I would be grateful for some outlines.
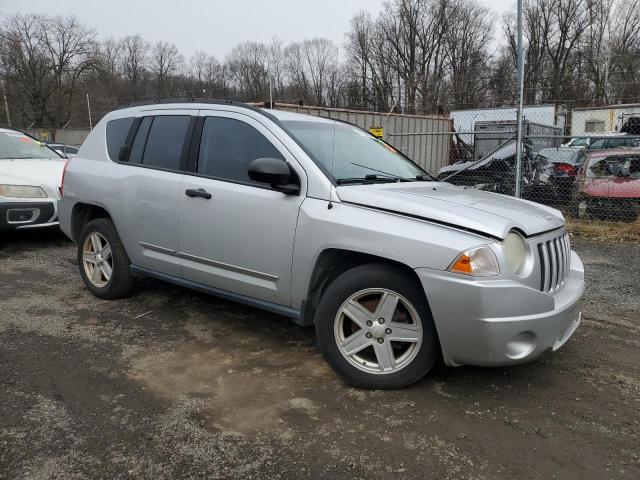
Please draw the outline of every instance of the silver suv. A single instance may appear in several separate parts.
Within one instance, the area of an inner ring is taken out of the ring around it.
[[[78,246],[79,271],[88,289],[99,298],[113,299],[130,293],[136,276],[152,277],[285,315],[300,325],[315,325],[319,347],[331,367],[350,384],[370,388],[399,388],[417,381],[428,372],[440,354],[447,365],[502,365],[530,361],[545,351],[561,348],[581,321],[580,301],[585,287],[582,262],[570,247],[562,216],[557,210],[525,201],[439,182],[391,146],[352,125],[323,118],[253,108],[243,104],[219,101],[146,104],[114,111],[101,120],[66,167],[59,210],[61,228]]]

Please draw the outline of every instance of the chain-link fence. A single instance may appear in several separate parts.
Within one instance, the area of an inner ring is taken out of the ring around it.
[[[450,112],[452,130],[445,132],[406,132],[392,134],[392,143],[401,144],[410,138],[440,136],[448,139],[450,146],[448,164],[431,173],[439,179],[458,185],[508,195],[515,195],[519,185],[521,197],[560,209],[570,221],[637,222],[640,215],[640,104],[630,104],[601,107],[568,109],[563,105],[540,105],[523,108],[523,140],[520,167],[521,174],[518,179],[517,134],[517,108],[462,110]]]

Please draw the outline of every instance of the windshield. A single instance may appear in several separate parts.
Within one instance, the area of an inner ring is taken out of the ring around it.
[[[570,142],[571,147],[572,146],[586,146],[588,142],[588,138],[577,138]]]
[[[615,176],[619,177],[640,178],[640,155],[617,155],[603,158],[599,157],[594,158],[589,161],[587,172],[587,177],[610,177]]]
[[[0,159],[46,159],[61,158],[58,154],[51,149],[47,147],[42,143],[26,135],[19,132],[8,131],[0,132]]]
[[[359,179],[371,181],[389,179],[403,179],[420,180],[429,176],[426,172],[389,145],[357,127],[337,122],[291,121],[282,122],[294,137],[309,151],[322,166],[332,174],[339,183],[353,179]]]

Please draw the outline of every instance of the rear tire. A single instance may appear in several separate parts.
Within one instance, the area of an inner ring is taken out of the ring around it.
[[[331,367],[346,383],[358,387],[370,389],[395,389],[405,387],[421,379],[434,365],[438,351],[437,335],[428,304],[421,286],[403,270],[383,264],[368,264],[353,268],[342,274],[331,283],[321,298],[315,317],[316,333],[320,350]]]
[[[80,273],[87,288],[97,297],[103,299],[114,299],[126,296],[132,291],[135,285],[135,278],[130,272],[130,261],[120,238],[112,221],[107,218],[98,218],[87,223],[82,230],[78,240],[77,256]]]

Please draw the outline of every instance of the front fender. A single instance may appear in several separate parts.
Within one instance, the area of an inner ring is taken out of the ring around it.
[[[302,204],[297,225],[293,256],[292,295],[292,306],[297,306],[307,297],[309,283],[316,263],[322,252],[328,249],[339,249],[373,255],[403,264],[413,269],[424,267],[439,270],[445,270],[460,252],[468,248],[482,244],[496,242],[494,240],[469,232],[401,215],[349,204],[335,202],[330,210],[327,201],[307,197]]]

